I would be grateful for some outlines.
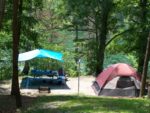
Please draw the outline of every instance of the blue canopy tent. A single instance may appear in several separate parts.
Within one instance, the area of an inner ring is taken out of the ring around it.
[[[63,62],[63,58],[62,60],[63,55],[62,53],[49,50],[43,49],[37,49],[23,53],[20,53],[18,57],[18,61],[25,61],[30,60],[36,58],[50,58]],[[45,71],[33,69],[32,71],[31,69],[31,73],[38,76],[38,75],[42,76],[40,75],[49,75],[53,74],[53,71],[47,70]],[[57,83],[61,82],[61,83],[65,81],[65,78],[59,77],[55,80],[56,79],[52,79],[53,81]],[[28,78],[27,82],[28,81],[29,84],[30,79],[37,79],[35,78]],[[28,88],[28,83],[27,86]]]
[[[62,59],[63,54],[62,53],[49,50],[43,49],[36,49],[28,52],[22,53],[19,54],[18,61],[23,61],[30,60],[34,58],[50,58],[55,59],[60,61],[64,61]]]

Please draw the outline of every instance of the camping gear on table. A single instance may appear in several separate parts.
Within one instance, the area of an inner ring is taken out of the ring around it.
[[[59,75],[58,71],[48,70],[43,70],[33,69],[32,71],[31,69],[31,74],[34,75],[34,79],[35,77],[39,77],[46,76],[50,78],[48,79],[52,81],[51,82],[58,84],[65,84],[67,79],[65,75],[61,76],[63,75]]]
[[[41,75],[46,75],[50,77],[57,76],[58,76],[58,72],[56,71],[48,70],[44,70],[32,69],[31,72],[32,75],[34,75],[34,77],[43,76]]]
[[[92,86],[92,87],[97,95],[112,96],[127,96],[134,97],[139,95],[139,91],[141,83],[140,81],[140,77],[139,75],[134,68],[127,64],[123,63],[120,63],[112,65],[105,69],[100,73],[94,82]]]

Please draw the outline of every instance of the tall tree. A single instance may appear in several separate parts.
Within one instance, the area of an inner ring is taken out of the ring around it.
[[[138,70],[141,74],[142,72],[142,71],[144,63],[144,57],[146,45],[148,35],[148,31],[147,24],[148,26],[147,22],[148,16],[147,14],[148,10],[147,8],[148,4],[147,0],[139,0],[140,14],[140,23],[139,36],[137,42],[138,47],[137,51],[138,55]]]
[[[147,46],[145,56],[143,68],[142,75],[142,82],[140,90],[140,97],[142,97],[144,95],[145,91],[146,78],[147,76],[148,65],[150,54],[150,32],[149,34],[147,44]]]
[[[20,91],[19,87],[18,72],[18,53],[19,53],[18,49],[19,45],[20,31],[20,26],[19,22],[20,24],[19,11],[19,5],[21,8],[22,2],[22,0],[21,1],[17,0],[13,0],[13,72],[12,83],[12,87],[11,94],[14,95],[15,95],[16,99],[16,105],[18,108],[22,106],[21,101]]]
[[[92,65],[92,66],[88,64],[90,67],[95,67],[93,71],[94,73],[96,70],[96,75],[102,71],[103,69],[103,65],[104,55],[106,43],[108,32],[110,30],[108,26],[110,25],[109,19],[110,21],[110,15],[112,10],[113,4],[113,0],[92,0],[94,1],[88,0],[67,0],[66,4],[68,4],[67,7],[67,14],[69,14],[71,18],[70,19],[72,23],[73,26],[75,24],[73,23],[78,23],[79,31],[81,28],[82,32],[85,28],[85,31],[90,33],[94,36],[90,39],[96,44],[92,44],[96,47],[90,48],[92,46],[88,45],[88,50],[89,49],[86,54],[91,54],[86,56],[89,57],[93,57],[91,58],[87,58],[91,60],[87,62],[93,62]],[[93,52],[93,48],[95,48],[94,50]],[[85,41],[87,38],[86,36],[86,38]]]
[[[98,42],[98,52],[97,50],[98,54],[97,61],[98,62],[96,74],[98,75],[101,71],[102,72],[103,69],[104,55],[106,44],[107,35],[108,31],[108,22],[110,11],[112,10],[113,0],[103,0],[101,4],[101,10],[102,8],[101,15],[101,21],[100,19],[101,23],[101,26],[99,30],[100,36],[99,34],[98,40],[99,44]]]
[[[5,7],[5,0],[0,0],[0,30],[2,27],[2,22],[4,17]]]

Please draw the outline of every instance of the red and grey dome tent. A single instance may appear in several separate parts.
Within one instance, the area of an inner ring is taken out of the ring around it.
[[[102,73],[100,73],[96,79],[97,80],[93,83],[92,87],[97,95],[114,96],[129,96],[133,97],[134,96],[138,96],[138,94],[140,87],[141,83],[140,81],[140,77],[139,75],[134,68],[127,64],[123,63],[120,63],[109,66],[108,68],[104,69]]]

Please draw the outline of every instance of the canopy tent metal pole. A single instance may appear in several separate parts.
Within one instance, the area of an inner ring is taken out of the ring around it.
[[[78,79],[78,94],[79,96],[80,88],[80,58],[78,61],[78,73],[77,71]]]

